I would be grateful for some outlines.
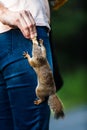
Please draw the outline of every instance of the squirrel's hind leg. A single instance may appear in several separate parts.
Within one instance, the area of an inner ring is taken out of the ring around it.
[[[46,99],[44,98],[40,98],[36,100],[35,99],[34,104],[38,105],[44,101]]]

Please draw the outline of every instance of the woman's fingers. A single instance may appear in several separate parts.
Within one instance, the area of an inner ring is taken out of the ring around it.
[[[26,38],[30,38],[30,33],[29,26],[27,22],[25,17],[27,16],[23,13],[25,12],[23,10],[21,13],[20,11],[19,17],[16,23],[16,25],[21,31]]]
[[[25,37],[28,38],[32,39],[33,37],[37,36],[36,27],[36,25],[32,16],[29,11],[22,11],[20,14],[20,19],[18,24],[17,22],[18,26],[22,32]]]
[[[31,23],[29,28],[30,32],[30,35],[31,39],[37,36],[36,27],[36,25],[31,13],[27,12],[26,11],[27,16],[30,20],[30,24]]]

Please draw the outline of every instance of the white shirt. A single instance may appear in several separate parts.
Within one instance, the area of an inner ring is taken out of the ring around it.
[[[31,13],[35,21],[37,26],[48,26],[46,27],[50,28],[50,14],[48,0],[0,0],[0,2],[4,4],[5,7],[9,8],[9,10],[14,11],[25,10],[29,10]],[[0,22],[0,33],[4,32],[12,28],[8,27],[10,26],[5,25]]]

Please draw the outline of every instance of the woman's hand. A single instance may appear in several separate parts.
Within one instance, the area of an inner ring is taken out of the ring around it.
[[[4,24],[14,28],[17,27],[21,30],[22,34],[26,37],[24,38],[28,38],[31,39],[37,36],[36,27],[35,22],[33,18],[31,13],[29,11],[25,10],[17,12],[11,11],[7,8],[6,9],[3,5],[2,8],[0,4],[0,21]]]

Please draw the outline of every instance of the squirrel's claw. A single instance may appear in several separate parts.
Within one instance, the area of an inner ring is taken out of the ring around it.
[[[27,58],[29,56],[28,52],[25,52],[24,50],[23,54],[24,58]]]

